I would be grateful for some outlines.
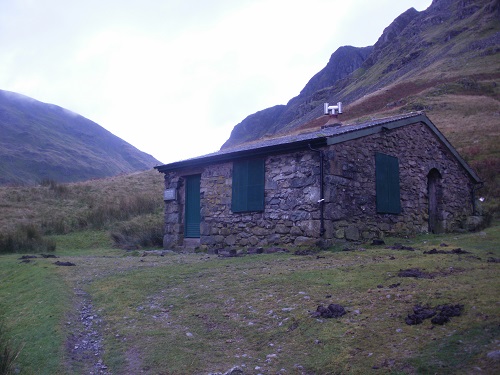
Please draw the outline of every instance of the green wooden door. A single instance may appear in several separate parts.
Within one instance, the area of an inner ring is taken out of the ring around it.
[[[186,177],[186,185],[185,214],[185,238],[200,238],[200,223],[201,219],[200,212],[200,185],[201,175],[194,175]]]

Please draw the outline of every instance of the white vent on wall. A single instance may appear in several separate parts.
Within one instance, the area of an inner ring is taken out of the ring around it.
[[[342,113],[342,103],[338,101],[337,105],[331,105],[330,107],[329,103],[324,103],[324,114],[327,115],[337,115]]]

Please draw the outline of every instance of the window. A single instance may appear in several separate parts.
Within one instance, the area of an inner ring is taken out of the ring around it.
[[[399,214],[401,211],[400,196],[399,173],[399,165],[398,158],[380,153],[376,153],[376,204],[378,213],[382,213]]]
[[[264,175],[265,167],[264,159],[253,159],[251,160],[247,160],[234,162],[233,166],[232,187],[232,211],[235,212],[258,211],[264,211],[264,185],[265,179]]]

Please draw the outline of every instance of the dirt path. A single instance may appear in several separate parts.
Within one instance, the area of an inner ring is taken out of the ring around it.
[[[136,257],[110,257],[90,256],[88,257],[64,257],[64,260],[68,260],[76,264],[76,267],[60,267],[61,276],[72,286],[74,292],[72,307],[67,317],[68,336],[66,342],[66,367],[69,373],[96,375],[111,375],[112,373],[104,362],[103,357],[105,351],[104,344],[104,325],[103,318],[94,308],[91,295],[87,292],[89,285],[97,279],[111,275],[117,272],[129,271],[137,268],[151,266]],[[136,370],[141,368],[140,357],[131,353],[127,353],[129,373],[138,373]]]
[[[71,370],[79,373],[95,375],[106,375],[110,374],[102,358],[104,352],[103,343],[103,338],[100,331],[102,321],[98,315],[94,312],[91,300],[89,295],[81,289],[75,288],[74,290],[75,294],[74,311],[68,322],[70,328],[66,346],[69,359],[69,366]]]

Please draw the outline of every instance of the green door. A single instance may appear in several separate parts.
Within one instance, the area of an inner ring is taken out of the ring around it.
[[[186,184],[185,215],[185,238],[200,238],[200,223],[201,219],[200,212],[200,185],[201,175],[194,175],[186,177]]]

